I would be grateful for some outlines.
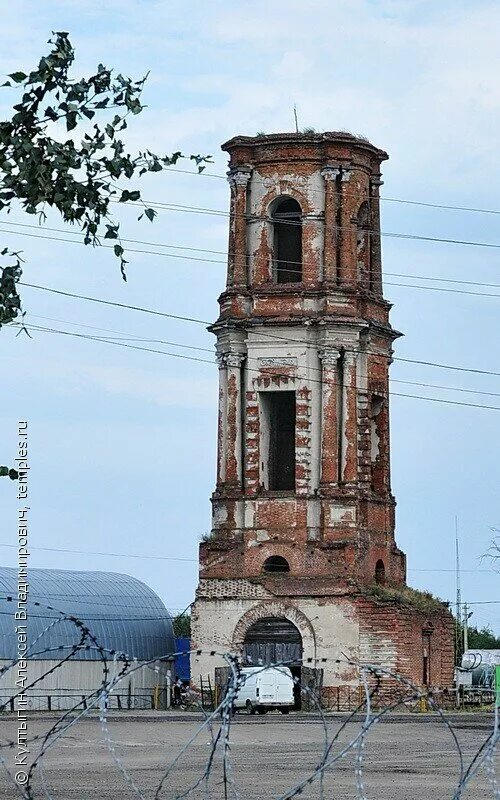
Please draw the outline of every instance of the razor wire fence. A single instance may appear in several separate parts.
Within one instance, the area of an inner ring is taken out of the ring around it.
[[[134,662],[133,655],[109,650],[98,641],[85,621],[46,606],[60,615],[30,645],[27,657],[43,654],[57,656],[54,663],[11,697],[1,700],[0,708],[5,720],[12,705],[19,710],[19,699],[39,690],[43,680],[74,659],[82,648],[93,651],[102,668],[102,680],[93,689],[75,696],[65,708],[51,708],[56,713],[42,720],[42,729],[33,735],[28,732],[23,744],[31,756],[21,771],[15,759],[19,738],[0,738],[0,765],[8,787],[6,797],[28,800],[95,797],[95,791],[85,789],[84,775],[90,771],[82,764],[82,781],[78,787],[68,786],[63,793],[51,786],[47,776],[47,766],[60,745],[75,733],[76,726],[90,718],[98,721],[101,745],[105,747],[116,774],[116,789],[111,797],[133,797],[143,800],[198,798],[205,800],[246,800],[251,796],[261,799],[290,800],[297,797],[314,797],[324,800],[341,796],[372,800],[366,788],[370,747],[379,724],[399,710],[426,709],[432,712],[447,738],[455,758],[455,773],[449,776],[451,787],[442,797],[460,800],[476,789],[478,777],[482,775],[485,788],[480,796],[500,800],[500,787],[497,777],[497,764],[500,735],[498,703],[490,727],[473,753],[464,748],[457,731],[457,723],[442,710],[444,692],[416,686],[404,676],[383,667],[343,657],[342,661],[356,669],[361,684],[346,695],[337,692],[337,710],[346,713],[333,724],[325,707],[325,697],[295,676],[293,680],[319,726],[318,751],[308,765],[302,765],[289,786],[275,794],[269,793],[259,765],[255,764],[255,777],[262,789],[252,795],[242,782],[233,744],[236,720],[235,705],[246,679],[238,654],[212,650],[209,655],[222,659],[227,665],[227,681],[223,691],[217,691],[212,708],[206,709],[201,692],[190,692],[189,703],[201,713],[173,757],[166,757],[156,766],[155,775],[148,774],[148,786],[143,786],[136,769],[127,762],[120,750],[120,743],[113,738],[113,710],[121,708],[117,698],[125,696],[121,688],[128,679],[144,667],[157,671],[157,658],[145,664]],[[63,647],[43,648],[44,635],[62,620],[69,620],[75,628],[75,641]],[[205,756],[193,775],[197,742],[200,736],[207,738]],[[14,671],[19,660],[13,660],[0,669],[0,679]],[[347,770],[351,775],[348,794],[339,788]],[[288,663],[279,661],[273,668],[285,671]],[[409,799],[422,797],[415,784],[415,794],[405,794]],[[184,758],[191,767],[179,773]],[[170,659],[181,653],[166,653],[164,659]],[[145,695],[155,704],[150,691]],[[398,764],[394,762],[392,771],[397,772]],[[256,667],[266,671],[267,665]]]

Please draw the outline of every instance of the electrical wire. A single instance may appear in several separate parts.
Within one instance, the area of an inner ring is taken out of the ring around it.
[[[425,241],[486,248],[500,249],[500,243],[477,242],[466,240],[452,239],[394,232],[378,232],[366,230],[366,234],[372,237],[386,237],[407,240]],[[186,206],[180,206],[172,204],[169,206],[149,205],[153,208],[160,208],[165,211],[174,211],[204,214],[221,215],[226,217],[230,216],[229,212]],[[2,229],[4,234],[17,235],[22,235],[33,238],[37,238],[68,242],[72,240],[25,233],[21,234],[15,231]],[[128,252],[137,252],[152,255],[168,256],[165,254],[131,248],[127,248]],[[280,220],[280,224],[302,226],[302,222]],[[334,225],[331,229],[325,227],[325,231],[330,230],[342,231],[346,229]],[[266,217],[261,217],[253,216],[252,220],[271,221]],[[109,249],[115,246],[102,244],[99,246]],[[138,203],[132,202],[128,205],[144,207]],[[235,217],[240,216],[246,220],[250,218],[246,215],[235,215]],[[188,260],[195,260],[210,261],[207,259],[196,259],[192,257]],[[386,285],[400,285],[386,282]],[[353,228],[348,228],[348,232],[352,232]],[[188,257],[179,256],[179,258],[187,259]]]
[[[412,284],[406,284],[397,282],[385,281],[386,286],[393,286],[401,288],[406,288],[441,292],[482,297],[490,297],[499,298],[500,294],[474,291],[436,286],[424,286]],[[219,260],[198,258],[194,257],[170,253],[165,253],[135,248],[127,248],[127,252],[132,253],[137,253],[166,258],[174,258],[205,263],[226,263]],[[84,242],[39,234],[30,233],[1,229],[3,234],[55,241],[85,246]],[[107,249],[113,249],[114,245],[108,245],[102,244],[98,246]],[[430,280],[440,280],[432,278]]]
[[[102,299],[35,284],[19,281],[19,285],[59,295],[119,308],[127,309],[160,317],[210,326],[211,322],[206,320],[164,312],[139,306],[112,301]],[[456,371],[500,377],[500,372],[439,363],[422,360],[399,357],[393,357],[394,361],[409,363]],[[311,343],[304,339],[281,337],[275,334],[267,334],[263,332],[256,332],[252,331],[253,335],[270,339],[276,341],[284,341],[288,343],[300,343],[310,347]]]
[[[193,562],[198,563],[199,559],[197,558],[163,556],[157,555],[132,554],[111,552],[91,551],[85,551],[56,547],[34,547],[30,546],[30,550],[53,552],[59,552],[67,554],[90,555],[95,556],[129,558],[136,559],[189,562]],[[446,572],[455,573],[455,569],[419,568],[415,568],[406,570],[413,572]],[[480,569],[461,569],[461,572],[468,573],[496,573],[495,569]],[[17,549],[17,545],[0,542],[0,547]],[[75,597],[74,595],[60,594],[55,594],[51,597]],[[100,596],[106,596],[101,594]]]
[[[44,332],[74,337],[82,339],[95,341],[125,348],[158,354],[181,359],[211,364],[215,364],[215,361],[151,348],[147,348],[101,337],[93,336],[39,326],[31,326],[33,330],[38,330]],[[488,406],[484,404],[473,403],[469,403],[461,401],[427,397],[413,394],[389,391],[389,396],[395,396],[422,400],[450,405],[454,405],[487,410],[496,410],[500,411],[500,406]],[[309,383],[340,385],[335,381],[323,381],[312,378],[308,378],[303,381]],[[268,376],[277,378],[286,377],[288,380],[291,376],[287,374],[277,373],[273,373]],[[360,387],[343,384],[342,385],[348,392],[351,388],[356,391],[363,391]],[[246,367],[248,371],[261,374],[260,370],[249,367]],[[23,327],[18,322],[15,327]]]
[[[140,342],[162,344],[179,348],[200,351],[214,354],[214,348],[208,348],[197,346],[155,338],[138,336],[133,334],[97,326],[80,323],[72,321],[49,317],[43,315],[33,314],[30,312],[26,312],[25,317],[60,323],[77,327],[109,333],[119,334],[114,337],[101,337],[104,339],[117,339],[129,341],[136,341]],[[22,323],[10,323],[14,326],[23,327]]]
[[[95,555],[107,557],[118,557],[138,559],[151,560],[171,561],[178,562],[188,562],[199,561],[195,558],[179,557],[138,554],[131,554],[110,552],[92,551],[86,551],[55,547],[34,547],[30,545],[30,550],[44,551],[49,552],[59,552],[68,554],[89,555]],[[4,547],[18,549],[18,545],[4,543],[0,543],[0,547]]]
[[[500,210],[463,206],[448,204],[433,203],[400,198],[394,198],[380,195],[378,199],[384,202],[388,202],[400,204],[404,204],[447,210],[495,215],[500,215]],[[180,173],[200,177],[198,176],[217,178],[227,181],[227,175],[207,172],[205,170],[201,173],[190,170],[183,170],[179,168],[169,167],[165,174],[172,173]],[[322,190],[316,189],[309,187],[308,191],[315,193],[321,194]],[[360,196],[361,193],[345,192],[348,196]],[[259,178],[259,182],[263,184],[263,180]]]
[[[242,214],[235,214],[217,209],[172,203],[164,203],[157,201],[144,201],[140,203],[134,202],[127,203],[128,206],[149,207],[166,211],[180,212],[229,217],[236,219],[240,218],[249,221],[256,221],[271,222],[271,218],[265,216]],[[487,248],[500,249],[500,243],[494,243],[439,237],[435,237],[399,232],[363,230],[366,234],[376,238],[383,237],[442,243]],[[352,232],[354,227],[345,228],[335,225],[323,227],[325,231],[339,231],[346,230]],[[302,222],[298,221],[279,219],[280,224],[302,227]]]
[[[228,257],[236,257],[237,254],[219,250],[213,250],[181,245],[175,245],[120,237],[121,242],[175,250],[179,250],[225,256],[224,260],[199,258],[180,255],[176,253],[169,254],[153,253],[141,250],[131,250],[131,252],[139,252],[147,254],[162,255],[171,258],[180,258],[184,260],[200,261],[204,263],[214,263],[226,265]],[[415,280],[423,280],[500,289],[500,283],[492,283],[430,276],[388,272],[384,271],[384,275]],[[0,225],[6,225],[65,234],[73,236],[81,236],[81,231],[75,231],[56,228],[19,223],[9,221],[8,223],[0,222]],[[302,269],[291,269],[290,264],[303,268],[311,265],[305,262],[281,259],[275,259],[274,263],[278,264],[282,263],[286,264],[286,272],[302,275]],[[50,240],[81,244],[83,242],[47,236],[46,238]],[[358,274],[358,269],[349,269],[344,272]],[[106,249],[110,249],[113,245],[105,245]],[[4,232],[16,234],[15,230]],[[401,285],[399,284],[389,283],[386,285]],[[500,296],[500,295],[489,295],[485,296]],[[325,270],[329,265],[324,265]]]
[[[192,356],[188,356],[183,354],[169,352],[152,348],[147,348],[104,337],[100,337],[83,334],[40,326],[32,325],[30,329],[42,332],[52,333],[105,343],[107,344],[126,348],[145,352],[149,352],[191,361],[211,364],[215,364],[215,360],[204,359]],[[19,327],[22,331],[23,326],[18,323],[14,323],[13,327]]]
[[[129,333],[88,325],[67,320],[63,320],[30,313],[24,316],[31,318],[54,322],[107,333],[119,334],[118,336],[112,337],[98,337],[107,340],[119,339],[123,341],[132,341],[161,344],[179,348],[211,353],[214,354],[214,349],[197,346],[155,338],[139,337]],[[398,379],[390,377],[390,382],[406,385],[416,386],[447,391],[454,391],[462,393],[473,394],[496,397],[500,397],[500,392],[491,392],[468,388],[438,385],[427,383]],[[309,366],[308,370],[321,373],[322,369]],[[247,356],[247,359],[259,363],[259,358],[255,357]],[[13,326],[23,327],[22,323],[13,323]]]

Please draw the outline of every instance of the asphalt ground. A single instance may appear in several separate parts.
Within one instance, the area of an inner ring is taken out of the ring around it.
[[[151,798],[168,765],[178,758],[165,780],[160,797],[170,800],[192,790],[188,796],[201,800],[238,800],[261,800],[281,797],[308,777],[315,777],[297,797],[330,800],[347,800],[364,797],[374,800],[439,800],[453,797],[459,783],[461,754],[466,768],[491,731],[493,718],[490,714],[456,714],[446,716],[453,723],[458,746],[446,725],[433,715],[394,714],[379,722],[368,732],[362,755],[362,790],[358,791],[355,771],[360,762],[352,750],[341,759],[337,755],[361,733],[362,717],[350,722],[339,732],[347,716],[339,714],[328,715],[324,723],[315,715],[290,715],[286,717],[271,713],[264,717],[236,716],[231,726],[225,785],[224,780],[223,745],[219,745],[211,767],[207,770],[213,748],[211,734],[198,713],[124,712],[109,714],[108,736],[124,769],[139,789],[134,790],[111,757],[98,717],[92,714],[72,726],[43,757],[43,775],[38,769],[33,784],[33,797],[54,800],[121,800],[137,797]],[[495,797],[489,773],[483,766],[460,797],[476,800]],[[28,737],[44,735],[58,718],[53,714],[32,714],[29,719]],[[0,739],[17,739],[17,720],[4,714],[0,719]],[[0,798],[14,798],[18,795],[2,769],[0,773]],[[322,773],[316,769],[325,752],[325,745],[338,733],[338,737],[328,755],[330,763]],[[29,744],[31,761],[41,745],[40,741]],[[13,750],[3,749],[9,767],[13,765]],[[215,736],[219,727],[217,722],[212,732]]]

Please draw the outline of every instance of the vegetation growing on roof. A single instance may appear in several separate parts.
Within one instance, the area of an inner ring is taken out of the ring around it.
[[[205,532],[201,534],[200,540],[202,543],[206,543],[214,541],[216,539],[216,535],[214,531],[210,530],[211,531],[205,531]]]
[[[385,586],[378,584],[373,584],[364,590],[369,595],[384,602],[390,602],[399,605],[407,605],[424,612],[441,611],[449,605],[446,602],[441,600],[433,595],[429,592],[422,591],[406,586],[395,587]]]

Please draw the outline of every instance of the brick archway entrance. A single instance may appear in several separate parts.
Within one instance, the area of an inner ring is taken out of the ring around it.
[[[253,623],[246,632],[243,647],[243,660],[246,665],[258,665],[285,664],[289,666],[301,666],[303,653],[302,637],[298,628],[289,620],[284,617],[264,617]]]
[[[314,630],[308,618],[296,607],[276,600],[260,603],[249,610],[241,616],[235,627],[232,638],[232,646],[234,650],[242,654],[247,633],[254,624],[267,618],[279,619],[288,621],[296,628],[300,635],[302,643],[302,657],[305,663],[316,664],[316,644]]]
[[[290,669],[295,680],[294,691],[294,703],[296,711],[302,708],[302,695],[301,686],[303,675],[303,646],[301,633],[296,625],[284,616],[263,616],[251,624],[246,631],[242,649],[243,663],[247,665],[284,665]]]

